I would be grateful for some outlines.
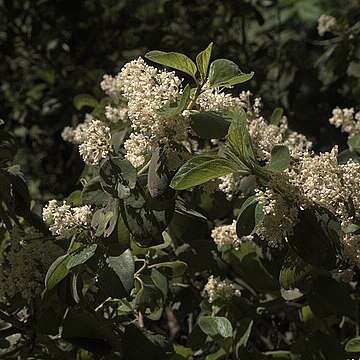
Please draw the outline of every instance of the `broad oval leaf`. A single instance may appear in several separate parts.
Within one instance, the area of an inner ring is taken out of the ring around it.
[[[92,244],[92,245],[85,247],[80,250],[70,254],[70,258],[67,263],[66,266],[67,270],[75,267],[86,262],[87,261],[94,255],[97,248],[97,244]]]
[[[212,87],[230,87],[243,82],[247,81],[253,77],[253,72],[249,74],[244,74],[237,65],[233,62],[227,59],[217,59],[211,63],[209,71],[209,82]]]
[[[57,258],[50,266],[47,272],[45,279],[45,286],[47,290],[51,290],[53,288],[62,280],[68,275],[69,271],[67,267],[67,263],[69,262],[70,258],[70,254],[66,254]]]
[[[98,270],[99,285],[102,291],[108,296],[116,298],[125,298],[130,292],[134,285],[134,279],[135,265],[134,258],[130,249],[128,249],[116,256],[109,256],[100,259]]]
[[[227,318],[223,317],[204,316],[199,319],[199,325],[202,331],[209,336],[222,347],[227,351],[229,350],[232,342],[233,330],[232,326],[230,322]]]
[[[279,145],[272,148],[271,153],[271,158],[269,162],[266,167],[266,169],[270,170],[270,171],[278,173],[283,171],[288,168],[288,167],[290,163],[290,153],[288,147],[283,145]]]
[[[199,112],[191,114],[191,126],[198,136],[205,139],[215,139],[224,138],[228,131],[230,125],[230,121],[224,117],[216,113],[208,111],[210,112]]]
[[[148,174],[148,188],[150,195],[154,198],[169,199],[175,194],[174,190],[170,188],[170,183],[173,172],[170,171],[167,166],[167,162],[168,158],[167,153],[167,148],[164,146],[159,146],[152,155],[150,162]]]
[[[186,162],[178,171],[172,180],[170,186],[177,190],[184,190],[204,183],[209,180],[232,173],[237,172],[237,169],[232,162],[224,158],[217,156],[201,155],[193,158]]]
[[[175,52],[151,51],[144,56],[148,59],[156,63],[181,71],[190,75],[196,80],[195,76],[197,69],[195,63],[189,58],[185,55]]]
[[[136,170],[128,160],[122,159],[119,157],[113,157],[106,160],[102,163],[99,173],[100,177],[100,182],[103,190],[107,192],[114,197],[122,199],[130,195],[130,190],[135,188],[136,183],[137,179],[137,174]]]
[[[337,257],[341,256],[340,238],[341,228],[334,215],[325,209],[317,207],[313,207],[304,210],[300,210],[298,216],[299,222],[295,225],[292,235],[287,238],[290,245],[298,255],[306,262],[318,268],[322,269],[331,270],[335,268],[337,264]]]

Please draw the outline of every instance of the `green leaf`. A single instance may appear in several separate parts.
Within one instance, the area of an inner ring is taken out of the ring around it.
[[[290,163],[290,153],[288,147],[283,145],[278,145],[273,147],[271,151],[271,158],[269,162],[265,168],[273,172],[279,173],[287,169]]]
[[[240,321],[240,322],[237,328],[237,337],[239,337],[239,339],[237,343],[237,347],[238,346],[246,347],[247,344],[250,336],[253,324],[253,320],[249,318],[245,318]]]
[[[108,296],[120,299],[126,297],[134,287],[134,279],[135,265],[134,258],[130,249],[128,249],[120,254],[107,255],[105,258],[101,258],[100,260],[98,269],[99,285],[102,291]]]
[[[255,228],[255,211],[257,204],[258,200],[257,200],[256,196],[250,196],[245,200],[240,209],[239,214],[237,219],[236,228],[237,236],[240,238],[244,236],[247,236],[253,233]]]
[[[170,360],[172,352],[174,351],[171,342],[167,340],[163,335],[155,334],[145,329],[139,329],[135,324],[130,324],[125,326],[124,341],[123,341],[125,353],[125,358],[129,360],[147,360],[151,359],[162,360]]]
[[[309,277],[313,272],[313,267],[309,264],[304,261],[290,248],[285,258],[280,272],[279,279],[280,284],[284,289],[289,290],[298,287],[307,282]]]
[[[348,144],[350,151],[354,151],[358,153],[360,152],[360,134],[356,135],[355,135],[348,138]]]
[[[82,204],[86,204],[93,205],[97,207],[102,207],[102,206],[107,204],[109,200],[110,196],[107,192],[104,192],[101,186],[100,179],[98,176],[93,178],[84,185],[81,196],[81,202]]]
[[[229,60],[225,59],[217,59],[211,63],[209,73],[209,82],[212,87],[230,87],[243,82],[247,81],[253,77],[253,72],[249,74],[244,74],[237,65],[233,62]]]
[[[170,188],[170,184],[172,173],[167,167],[167,159],[168,148],[164,146],[159,146],[154,152],[151,158],[149,167],[148,176],[148,189],[150,194],[153,198],[168,199],[174,196],[175,193],[173,189]]]
[[[195,63],[189,58],[185,55],[178,53],[174,52],[152,51],[145,55],[146,58],[156,63],[181,71],[190,75],[196,80],[195,73],[196,75],[197,69]]]
[[[45,279],[45,286],[47,290],[51,290],[53,288],[62,280],[68,275],[69,271],[67,267],[67,263],[69,262],[71,257],[70,254],[66,254],[57,258],[50,266],[47,272]]]
[[[164,117],[172,117],[181,114],[186,108],[187,107],[190,96],[190,86],[191,85],[187,84],[183,91],[183,92],[178,102],[170,103],[166,104],[157,111],[159,115],[163,116]]]
[[[186,263],[182,261],[176,260],[177,261],[173,261],[158,263],[151,265],[150,268],[153,267],[160,271],[162,273],[167,277],[170,278],[182,276],[185,273],[187,269],[187,265]]]
[[[130,190],[135,188],[137,180],[137,174],[136,170],[129,161],[122,159],[119,157],[114,157],[105,160],[102,164],[99,171],[100,178],[100,182],[103,190],[107,192],[114,197],[119,197],[117,198],[122,199],[130,195]]]
[[[317,207],[314,207],[303,210],[299,210],[298,218],[299,222],[295,225],[292,236],[288,236],[288,241],[290,245],[298,255],[306,262],[320,269],[333,270],[337,265],[337,258],[341,256],[340,238],[341,230],[340,225],[334,215],[325,209]]]
[[[193,158],[186,162],[178,171],[172,180],[170,186],[177,190],[184,190],[204,183],[212,179],[232,173],[237,172],[235,165],[230,161],[224,158],[217,156],[201,155]]]
[[[275,108],[272,113],[270,119],[270,124],[278,126],[279,125],[281,120],[283,116],[283,109],[281,108]]]
[[[149,273],[149,271],[142,273],[140,278],[137,278],[140,288],[136,295],[135,302],[136,309],[148,318],[156,321],[160,319],[167,299],[168,285],[167,278],[155,268],[151,268]]]
[[[92,245],[84,247],[84,248],[78,250],[70,255],[70,258],[67,263],[66,266],[67,270],[75,267],[86,262],[87,261],[94,255],[97,248],[97,244],[92,244]]]
[[[308,296],[309,304],[313,312],[318,316],[323,317],[331,315],[346,316],[354,319],[358,319],[358,305],[351,297],[349,285],[344,283],[341,281],[337,281],[331,277],[327,276],[320,276],[313,283],[311,292]]]
[[[226,351],[228,352],[231,346],[232,342],[233,330],[232,326],[230,322],[227,318],[223,317],[204,316],[199,319],[199,325],[202,331],[213,339],[219,345]]]
[[[15,137],[7,132],[0,130],[0,165],[7,162],[12,160],[15,156],[17,152],[18,145],[16,140]]]
[[[119,336],[112,330],[112,322],[108,321],[89,311],[79,307],[70,307],[66,312],[63,323],[62,338],[65,340],[91,352],[98,354],[106,355],[110,353],[111,349],[117,351],[121,350],[121,346]]]
[[[175,209],[175,203],[173,199],[162,201],[153,199],[150,197],[146,196],[142,185],[138,182],[135,189],[131,190],[130,195],[120,203],[120,209],[125,224],[129,231],[132,235],[135,242],[141,247],[145,247],[157,245],[163,243],[162,233],[166,228],[171,220]]]
[[[98,101],[91,95],[87,94],[80,94],[74,97],[74,105],[77,110],[81,110],[84,107],[90,107],[94,108],[99,105]]]
[[[201,77],[201,81],[204,82],[206,79],[210,61],[213,44],[212,42],[211,42],[206,49],[198,54],[196,58],[196,63]]]
[[[228,145],[234,154],[238,156],[240,160],[250,166],[250,162],[255,162],[255,157],[252,144],[250,135],[248,131],[247,124],[247,117],[245,111],[242,109],[234,109],[231,113],[231,117],[232,119],[226,139]]]
[[[345,346],[345,351],[348,352],[354,353],[356,352],[360,352],[360,337],[356,337],[348,341]]]
[[[230,121],[224,117],[216,113],[208,111],[210,112],[199,112],[191,114],[190,119],[191,117],[191,126],[198,136],[202,138],[209,139],[215,139],[224,138],[228,131],[230,125]]]
[[[23,175],[18,166],[13,166],[7,169],[7,173],[11,183],[11,188],[12,196],[14,203],[14,210],[15,214],[19,216],[26,217],[30,211],[31,201],[29,192],[28,187],[24,180]]]

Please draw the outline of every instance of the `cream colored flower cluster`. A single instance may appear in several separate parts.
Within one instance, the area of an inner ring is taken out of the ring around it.
[[[292,234],[294,225],[295,226],[297,222],[298,209],[297,209],[296,204],[291,204],[285,200],[280,194],[276,193],[270,188],[264,192],[260,190],[256,190],[256,195],[259,201],[259,203],[263,205],[264,218],[261,227],[258,232],[261,237],[262,238],[267,240],[270,246],[275,246],[281,244],[284,238]]]
[[[224,225],[216,227],[213,229],[211,235],[214,241],[219,247],[226,246],[230,246],[235,250],[239,249],[240,245],[245,242],[247,242],[253,238],[250,234],[250,236],[246,236],[239,239],[236,233],[236,220],[234,220],[232,224],[228,225]]]
[[[94,119],[92,115],[86,113],[85,117],[84,122],[79,124],[74,128],[68,126],[64,128],[61,135],[64,141],[65,141],[78,145],[84,142],[87,138],[87,130],[90,124]]]
[[[212,274],[208,279],[207,283],[203,290],[203,296],[208,299],[208,303],[212,303],[217,300],[229,301],[233,296],[241,296],[241,293],[239,289],[236,289],[235,285],[231,281],[226,279],[222,281],[219,277],[214,277]]]
[[[160,71],[154,67],[147,65],[141,57],[126,64],[119,73],[113,78],[105,76],[101,86],[111,97],[117,97],[123,95],[127,100],[127,115],[135,132],[132,133],[129,139],[125,141],[126,157],[135,167],[141,166],[145,161],[145,155],[150,151],[154,149],[158,142],[163,142],[169,139],[178,139],[186,137],[188,122],[187,117],[180,115],[169,117],[164,117],[158,114],[158,110],[167,103],[175,101],[182,92],[181,87],[181,80],[176,76],[174,72]]]
[[[99,164],[101,160],[105,158],[112,149],[111,144],[111,138],[110,127],[104,126],[102,122],[98,120],[92,120],[87,127],[86,132],[86,138],[79,146],[79,152],[85,162],[89,165],[95,166]]]
[[[207,82],[203,87],[203,91],[202,92],[197,99],[196,102],[198,104],[201,111],[225,112],[234,107],[243,105],[242,101],[238,98],[233,97],[231,94],[227,94],[222,91],[218,88],[211,88],[210,83]]]
[[[108,127],[102,122],[93,118],[92,115],[86,114],[85,121],[74,128],[70,127],[65,127],[61,135],[64,140],[75,144],[79,146],[79,152],[85,162],[89,165],[95,166],[98,165],[101,160],[106,157],[111,150],[111,137],[110,128]]]
[[[337,24],[336,18],[332,16],[324,14],[323,14],[319,17],[318,22],[318,24],[317,29],[320,36],[322,36],[327,32],[331,31],[335,29]]]
[[[341,109],[338,107],[332,110],[332,116],[329,120],[330,124],[331,124],[338,128],[341,127],[341,131],[348,133],[350,137],[360,133],[360,112],[355,113],[354,108],[345,108]]]
[[[55,259],[65,252],[60,247],[50,241],[43,241],[39,239],[32,239],[34,240],[20,241],[14,240],[8,249],[4,253],[3,261],[0,265],[0,292],[1,296],[8,299],[19,293],[26,301],[32,300],[35,296],[41,293],[44,288],[44,284],[45,276],[49,267]]]
[[[218,190],[219,190],[226,194],[226,198],[230,201],[232,200],[233,196],[240,193],[241,192],[241,188],[243,176],[241,176],[237,174],[229,174],[219,178]]]
[[[72,207],[69,205],[67,205],[65,201],[60,205],[56,200],[50,200],[48,204],[44,208],[42,214],[44,221],[48,221],[52,222],[50,229],[53,235],[67,236],[71,236],[82,231],[82,230],[90,227],[92,215],[91,207],[87,205],[82,206],[78,207]]]

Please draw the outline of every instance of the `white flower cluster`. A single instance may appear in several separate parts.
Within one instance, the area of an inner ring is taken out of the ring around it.
[[[98,165],[101,159],[105,158],[111,149],[111,137],[110,128],[108,127],[102,122],[93,118],[91,114],[87,114],[83,123],[80,123],[76,128],[69,127],[65,127],[61,134],[63,139],[74,144],[79,145],[79,152],[85,162],[89,165]]]
[[[111,137],[110,128],[104,126],[102,122],[98,120],[92,120],[87,127],[86,132],[86,138],[79,146],[79,152],[85,162],[89,165],[98,165],[101,160],[106,157],[111,150]]]
[[[303,135],[296,132],[291,132],[288,134],[289,131],[286,117],[283,117],[279,126],[268,124],[263,117],[257,117],[249,122],[249,132],[254,148],[256,156],[260,159],[269,160],[271,156],[271,151],[274,146],[279,145],[287,145],[293,158],[299,158],[304,151],[311,149],[312,143]]]
[[[329,120],[330,124],[331,124],[338,128],[341,127],[341,131],[349,134],[349,137],[360,133],[360,111],[356,113],[355,112],[354,108],[347,108],[341,109],[337,107],[332,112],[332,116]]]
[[[211,88],[210,83],[207,82],[203,88],[203,92],[199,96],[196,101],[202,111],[225,112],[230,109],[234,107],[242,105],[242,101],[238,98],[233,97],[231,94],[227,94],[222,91],[218,88]]]
[[[239,289],[236,289],[235,285],[231,281],[226,279],[222,281],[219,277],[214,277],[212,274],[208,279],[207,283],[203,290],[203,296],[208,299],[208,303],[212,303],[217,300],[229,301],[233,297],[231,296],[236,296],[240,297],[241,293]]]
[[[276,193],[272,189],[268,189],[264,192],[257,189],[256,194],[260,204],[263,204],[263,208],[264,218],[260,230],[258,231],[261,238],[266,239],[271,247],[281,244],[284,237],[292,234],[293,228],[297,222],[298,211],[296,205],[291,205],[287,202],[286,202],[282,196]]]
[[[72,207],[64,202],[60,206],[56,200],[50,200],[48,204],[44,208],[42,214],[44,221],[51,221],[50,231],[51,231],[53,235],[67,236],[71,236],[85,229],[90,227],[92,215],[91,207],[87,205],[82,206],[78,207]]]
[[[124,105],[120,107],[115,107],[111,105],[107,105],[105,108],[105,116],[110,122],[115,123],[122,122],[127,120],[127,117],[128,109],[126,105]]]
[[[42,292],[44,285],[45,276],[49,267],[55,259],[65,252],[57,245],[49,241],[42,241],[40,238],[26,241],[13,241],[8,250],[5,251],[3,261],[0,265],[0,295],[6,298],[10,298],[19,293],[25,300],[29,301]]]
[[[237,174],[229,174],[219,178],[218,190],[219,190],[226,194],[226,198],[230,201],[232,200],[233,196],[241,192],[241,188],[242,182],[243,177]]]
[[[267,240],[270,245],[278,245],[287,236],[292,234],[292,230],[297,222],[298,208],[307,208],[314,205],[323,207],[332,212],[343,226],[347,226],[353,222],[354,211],[358,214],[360,210],[360,164],[350,160],[345,164],[339,164],[337,159],[338,151],[336,146],[329,152],[322,153],[318,155],[313,152],[305,151],[300,158],[285,171],[277,176],[263,190],[256,190],[256,195],[260,203],[264,204],[264,220],[258,233],[262,238]],[[352,265],[360,267],[360,235],[345,234],[343,241],[344,252]],[[281,189],[282,194],[273,189]]]
[[[166,118],[158,114],[158,110],[167,103],[175,101],[181,93],[181,80],[176,76],[174,72],[160,71],[153,67],[146,64],[142,58],[128,62],[114,78],[105,76],[101,86],[111,97],[118,97],[122,94],[127,100],[127,115],[135,132],[131,134],[130,138],[124,144],[127,153],[126,158],[136,167],[142,166],[145,161],[145,155],[155,147],[158,142],[163,142],[169,139],[180,139],[186,136],[188,125],[188,117],[180,115]]]
[[[86,113],[84,122],[79,124],[74,128],[68,126],[64,128],[61,135],[64,141],[70,142],[74,144],[78,145],[84,142],[87,138],[87,130],[90,124],[94,119],[93,119],[92,115]]]
[[[219,247],[226,246],[230,246],[235,250],[239,249],[240,245],[245,242],[252,240],[253,236],[245,236],[240,239],[238,237],[236,233],[236,220],[234,220],[232,224],[228,225],[224,225],[216,227],[213,229],[211,235],[214,241]]]
[[[317,29],[320,36],[322,36],[327,32],[329,32],[335,29],[337,24],[336,18],[332,16],[324,14],[323,14],[319,17],[318,22]]]

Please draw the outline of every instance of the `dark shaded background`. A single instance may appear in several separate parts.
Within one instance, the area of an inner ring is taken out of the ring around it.
[[[239,64],[243,71],[256,71],[253,80],[239,89],[251,88],[254,93],[263,97],[265,115],[278,105],[284,108],[292,129],[305,133],[314,141],[317,150],[327,149],[336,142],[344,145],[345,137],[327,123],[334,107],[356,106],[360,99],[359,39],[343,35],[327,35],[320,39],[316,29],[318,17],[323,13],[334,14],[345,27],[359,21],[360,9],[358,0],[249,0],[227,1],[205,0],[115,0],[96,1],[44,0],[12,1],[0,0],[1,94],[0,117],[6,121],[5,127],[16,135],[21,145],[17,161],[22,167],[28,179],[33,198],[41,200],[60,195],[66,195],[79,186],[78,182],[83,166],[75,148],[63,142],[60,135],[63,128],[81,121],[86,109],[81,113],[74,108],[73,99],[79,93],[89,93],[99,99],[103,96],[99,84],[104,73],[116,73],[124,63],[151,50],[179,51],[193,57],[213,40],[214,44],[213,58],[228,58]],[[347,71],[351,63],[353,71]]]

